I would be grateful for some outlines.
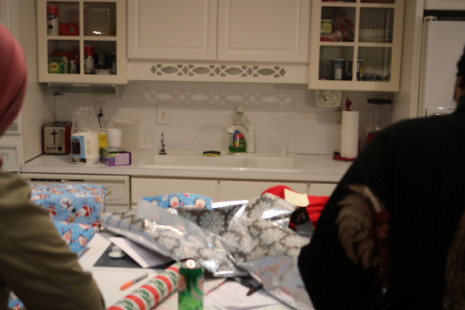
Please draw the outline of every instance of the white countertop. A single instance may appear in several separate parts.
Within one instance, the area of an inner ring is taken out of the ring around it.
[[[138,160],[153,150],[142,150],[132,156],[132,164],[128,166],[118,166],[110,167],[100,163],[96,165],[88,165],[73,163],[69,155],[42,155],[22,165],[21,170],[22,173],[73,174],[112,175],[167,177],[205,178],[224,179],[272,180],[298,181],[329,182],[338,182],[350,165],[350,162],[338,161],[332,159],[332,155],[292,155],[300,159],[303,167],[302,171],[290,172],[288,171],[284,172],[274,171],[270,172],[246,171],[200,170],[155,168],[142,167],[138,165]]]

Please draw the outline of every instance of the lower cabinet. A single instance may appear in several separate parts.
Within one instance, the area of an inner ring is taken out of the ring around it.
[[[219,197],[218,180],[210,179],[193,179],[171,178],[157,178],[131,177],[131,203],[133,208],[137,205],[138,201],[141,197],[154,196],[172,193],[178,193],[183,192],[200,194],[211,198],[215,201],[218,201]]]
[[[287,186],[293,190],[299,192],[303,193],[307,193],[307,183],[290,182],[268,181],[250,181],[222,180],[220,183],[220,194],[221,200],[225,201],[234,200],[246,200],[251,199],[257,197],[265,190],[271,187],[278,185],[283,185]]]
[[[28,183],[87,183],[100,184],[104,185],[107,190],[107,194],[105,200],[105,211],[121,211],[136,207],[140,197],[154,196],[172,193],[179,193],[183,192],[200,194],[211,198],[215,201],[248,200],[257,197],[265,190],[273,186],[280,185],[285,185],[295,191],[317,196],[330,196],[337,184],[335,183],[303,182],[285,181],[259,181],[237,180],[205,179],[175,178],[133,177],[121,175],[117,176],[113,175],[95,175],[61,174],[24,173],[21,175]]]
[[[338,183],[323,183],[313,182],[309,184],[308,193],[309,195],[320,196],[330,196],[336,187]]]
[[[138,200],[142,197],[147,196],[153,196],[174,193],[186,192],[199,194],[207,196],[211,198],[215,201],[248,200],[259,196],[265,190],[273,186],[280,185],[285,185],[295,191],[317,196],[329,196],[335,188],[336,183],[327,183],[280,181],[258,181],[236,180],[206,179],[161,178],[143,177],[131,177],[131,204],[133,208],[137,205]]]
[[[105,212],[128,210],[130,206],[129,201],[130,176],[120,175],[90,175],[68,174],[53,174],[31,173],[24,173],[20,176],[30,184],[36,183],[37,184],[66,183],[87,183],[104,185],[105,189],[107,190],[105,198]]]

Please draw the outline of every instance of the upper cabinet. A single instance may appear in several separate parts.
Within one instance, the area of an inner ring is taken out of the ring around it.
[[[217,0],[128,0],[128,59],[184,59],[207,60],[215,59],[216,55],[217,15]]]
[[[307,63],[309,16],[310,12],[309,1],[301,0],[220,0],[218,14],[218,60],[235,61],[270,62],[287,63]]]
[[[400,83],[400,74],[402,39],[402,31],[404,0],[313,0],[312,5],[311,32],[309,71],[309,89],[330,89],[364,91],[398,91]]]
[[[465,1],[461,0],[425,0],[424,9],[427,10],[465,10]]]
[[[310,0],[192,0],[187,2],[182,0],[128,0],[128,79],[197,80],[232,80],[263,81],[267,80],[293,82],[298,80],[302,83],[306,82],[306,66],[308,62],[308,42],[310,7]]]
[[[37,0],[38,64],[38,82],[63,83],[108,84],[127,84],[126,64],[127,60],[126,51],[126,33],[125,0],[55,0],[51,1],[45,0]]]

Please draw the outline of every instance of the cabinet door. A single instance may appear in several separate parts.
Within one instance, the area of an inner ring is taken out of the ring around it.
[[[10,11],[9,13],[10,0],[0,0],[0,23],[2,23],[5,27],[9,28],[10,26]]]
[[[218,60],[258,61],[306,63],[308,58],[307,49],[310,8],[309,0],[219,0],[218,33]]]
[[[88,175],[66,174],[46,174],[24,173],[20,176],[29,183],[46,184],[60,183],[81,184],[86,183],[103,185],[107,191],[105,197],[105,212],[124,210],[129,210],[129,176],[117,175],[119,176],[111,175]]]
[[[425,0],[425,5],[424,9],[427,10],[465,10],[465,1],[461,0]]]
[[[400,82],[400,75],[402,31],[404,0],[355,0],[337,1],[317,0],[312,2],[312,19],[310,57],[309,89],[325,89],[383,91],[398,91]]]
[[[217,0],[128,0],[128,59],[167,59],[212,60],[216,59]]]
[[[172,193],[179,193],[183,192],[200,194],[212,198],[215,202],[218,197],[218,181],[214,180],[205,180],[183,179],[157,178],[141,178],[133,177],[131,180],[131,201],[133,206],[137,204],[138,200],[142,197],[150,196],[154,196]]]
[[[334,183],[310,183],[309,188],[309,192],[308,190],[309,195],[320,196],[330,196],[338,184]]]
[[[293,190],[299,192],[303,193],[307,193],[307,184],[305,183],[292,182],[262,181],[220,181],[220,197],[221,201],[241,200],[245,200],[252,199],[257,197],[265,190],[271,187],[278,185],[283,185],[287,186]]]
[[[126,54],[125,0],[49,0],[37,0],[38,76],[38,82],[64,83],[107,84],[127,84],[126,63],[127,59]]]

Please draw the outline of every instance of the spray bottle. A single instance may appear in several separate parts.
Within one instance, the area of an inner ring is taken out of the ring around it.
[[[251,123],[245,115],[241,106],[237,106],[235,112],[232,116],[231,121],[231,125],[228,129],[228,133],[232,134],[232,138],[230,141],[229,150],[231,153],[248,152],[255,152],[255,141],[253,125]]]

